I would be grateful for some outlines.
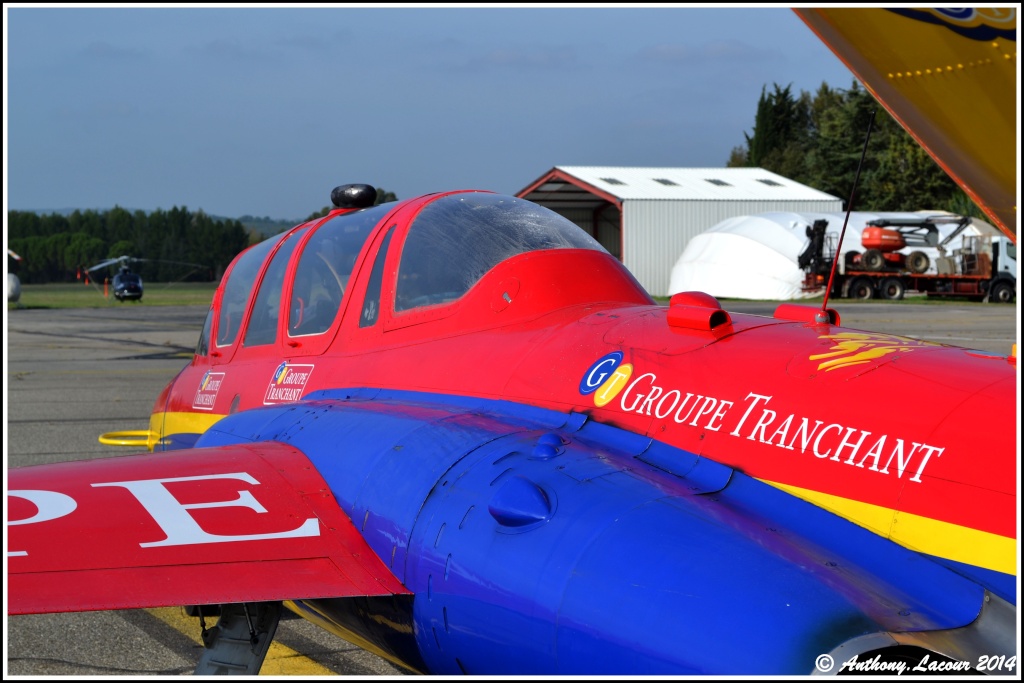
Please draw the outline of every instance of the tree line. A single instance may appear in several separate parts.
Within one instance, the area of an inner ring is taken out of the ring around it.
[[[200,210],[193,212],[184,207],[147,213],[140,210],[132,212],[116,207],[106,211],[77,210],[69,214],[8,211],[8,247],[21,257],[16,270],[21,281],[27,283],[69,282],[81,277],[85,271],[106,260],[126,256],[134,259],[127,265],[146,280],[172,282],[181,280],[208,281],[219,279],[232,259],[250,244],[250,235],[240,221],[213,219]],[[93,281],[100,282],[116,273],[120,263],[93,272]]]
[[[981,217],[983,213],[929,155],[869,93],[855,81],[847,91],[823,84],[813,95],[803,91],[794,97],[790,86],[773,85],[773,90],[763,89],[757,106],[752,134],[745,134],[746,145],[733,148],[727,167],[760,167],[842,199],[846,204],[853,195],[853,205],[845,208],[857,211],[897,211],[944,210],[963,215]],[[872,111],[875,115],[858,186],[854,188],[857,169],[861,161]]]
[[[90,269],[106,260],[129,256],[128,266],[145,280],[159,282],[218,280],[235,256],[250,245],[304,222],[326,215],[334,207],[324,207],[301,221],[276,220],[247,216],[237,219],[213,217],[200,210],[193,212],[184,207],[147,213],[140,210],[130,212],[119,206],[108,211],[76,210],[68,214],[8,211],[7,246],[22,258],[15,267],[22,283],[76,282]],[[91,278],[98,283],[111,278],[122,264],[118,262],[94,271]],[[395,193],[377,187],[377,204],[397,200]]]

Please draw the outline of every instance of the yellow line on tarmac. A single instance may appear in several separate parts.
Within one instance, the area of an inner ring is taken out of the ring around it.
[[[275,641],[271,644],[259,673],[266,676],[282,675],[303,676],[325,675],[330,676],[336,675],[334,671]],[[186,636],[198,644],[202,644],[200,627],[198,618],[186,616],[182,607],[148,608],[145,611]],[[207,620],[207,628],[211,627],[217,622],[215,617]]]

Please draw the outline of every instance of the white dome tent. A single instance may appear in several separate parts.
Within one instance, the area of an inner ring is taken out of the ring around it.
[[[804,274],[798,265],[798,257],[808,244],[807,228],[820,218],[828,221],[827,233],[840,234],[847,215],[843,213],[813,213],[767,212],[726,219],[692,238],[673,266],[669,286],[669,295],[684,291],[701,291],[719,298],[762,300],[787,300],[808,298],[819,294],[802,292]],[[863,252],[861,233],[868,222],[877,219],[919,219],[923,215],[950,215],[942,211],[922,211],[918,212],[851,212],[840,254],[852,251]],[[995,227],[974,218],[972,224],[946,246],[947,254],[959,247],[964,235],[999,234]],[[928,255],[931,262],[928,272],[934,273],[938,250],[931,247],[914,247]],[[955,228],[955,224],[939,224],[940,242]]]

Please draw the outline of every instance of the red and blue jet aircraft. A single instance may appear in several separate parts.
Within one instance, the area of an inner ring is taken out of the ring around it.
[[[257,672],[283,607],[414,672],[434,674],[812,674],[826,662],[884,653],[922,662],[1016,658],[1017,517],[1016,358],[841,327],[837,312],[784,303],[772,317],[728,313],[712,296],[688,291],[659,306],[620,263],[574,223],[527,200],[484,191],[454,191],[377,205],[371,185],[336,187],[332,212],[251,247],[234,260],[215,295],[192,361],[171,381],[154,404],[149,430],[132,441],[153,454],[9,470],[8,612],[17,614],[183,605],[197,615],[219,613],[197,673]]]

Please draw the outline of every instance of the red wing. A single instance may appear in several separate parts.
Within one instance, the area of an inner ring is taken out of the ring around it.
[[[409,593],[366,544],[303,452],[280,443],[263,443],[17,468],[8,472],[8,614],[83,611],[179,605],[235,603],[325,597],[384,595]]]

